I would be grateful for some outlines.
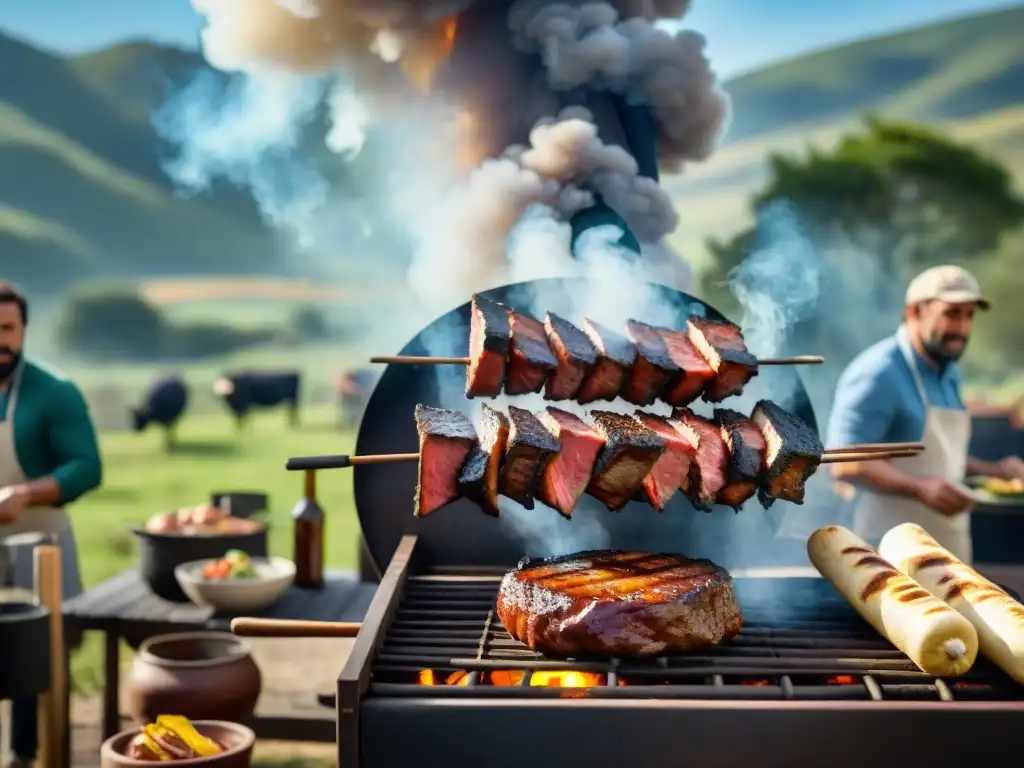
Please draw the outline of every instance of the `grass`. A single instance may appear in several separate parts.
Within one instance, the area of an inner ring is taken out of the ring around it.
[[[290,509],[301,494],[300,478],[283,470],[284,459],[292,455],[348,452],[354,444],[354,434],[335,430],[335,409],[325,406],[304,408],[302,426],[293,431],[287,427],[283,412],[256,414],[240,435],[226,415],[192,416],[182,422],[177,450],[165,454],[158,432],[141,435],[111,432],[100,435],[106,473],[103,486],[71,507],[78,544],[83,581],[87,589],[137,564],[131,527],[141,525],[154,512],[202,503],[216,490],[252,490],[270,494],[270,552],[276,555],[291,556]],[[327,514],[326,561],[329,568],[353,568],[357,561],[358,524],[352,494],[351,473],[337,472],[322,476],[318,497]],[[92,632],[71,663],[76,690],[89,691],[101,681],[101,644],[99,636]]]

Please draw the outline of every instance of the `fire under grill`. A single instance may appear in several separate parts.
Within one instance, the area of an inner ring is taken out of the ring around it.
[[[410,567],[417,537],[406,535],[388,570],[339,683],[339,764],[346,766],[453,766],[466,759],[491,767],[565,765],[726,766],[884,765],[926,760],[933,765],[983,763],[1009,749],[1013,725],[1024,721],[1024,690],[983,659],[963,678],[943,680],[925,674],[875,632],[821,579],[735,579],[735,587],[746,618],[741,634],[726,645],[692,654],[643,660],[561,660],[545,658],[509,637],[494,613],[499,573],[416,573]]]

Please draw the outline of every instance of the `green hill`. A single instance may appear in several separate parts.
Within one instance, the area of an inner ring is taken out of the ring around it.
[[[133,41],[84,56],[62,57],[0,33],[0,72],[16,72],[16,77],[0,78],[0,275],[14,277],[31,288],[52,293],[81,278],[100,276],[140,277],[215,274],[269,274],[283,269],[275,237],[258,220],[254,205],[236,190],[220,189],[187,200],[177,196],[159,167],[162,147],[149,122],[152,110],[204,65],[198,53]],[[733,98],[734,118],[726,144],[706,163],[692,166],[684,176],[665,179],[684,217],[676,245],[696,256],[706,236],[727,234],[745,224],[745,199],[763,177],[764,158],[770,150],[798,151],[809,143],[829,143],[865,110],[943,123],[958,136],[976,142],[1011,165],[1024,181],[1024,26],[1024,7],[961,19],[842,46],[789,61],[732,80],[724,85]]]

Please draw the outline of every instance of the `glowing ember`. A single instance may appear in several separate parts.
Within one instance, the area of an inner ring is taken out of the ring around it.
[[[764,679],[757,680],[750,680],[742,681],[741,684],[746,686],[757,687],[769,686],[773,684],[770,680]]]
[[[530,687],[579,688],[586,688],[602,685],[604,681],[604,676],[598,673],[571,671],[535,671],[530,678]],[[519,670],[495,670],[480,674],[479,684],[494,686],[520,686],[526,672]],[[433,670],[421,670],[418,674],[418,684],[429,686],[443,685],[448,686],[465,686],[469,684],[470,673],[461,670],[450,674],[441,682]]]
[[[856,683],[855,679],[851,676],[847,675],[841,675],[832,677],[827,680],[827,684],[836,685],[852,685]]]

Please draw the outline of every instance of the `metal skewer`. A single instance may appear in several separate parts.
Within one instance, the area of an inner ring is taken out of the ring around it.
[[[370,363],[378,364],[435,365],[468,365],[472,362],[470,357],[444,357],[422,356],[398,356],[374,356],[370,358]],[[778,358],[758,359],[758,366],[813,365],[824,363],[824,357],[812,355],[800,355],[790,357]]]
[[[285,465],[288,471],[298,471],[338,469],[362,465],[419,461],[420,453],[404,453],[402,454],[383,454],[356,456],[346,455],[331,455],[290,458]],[[853,452],[844,449],[823,452],[822,463],[835,463],[880,460],[915,456],[924,450],[920,443],[891,444],[878,444],[888,446],[881,450],[871,450],[871,444],[859,446],[861,450]]]

